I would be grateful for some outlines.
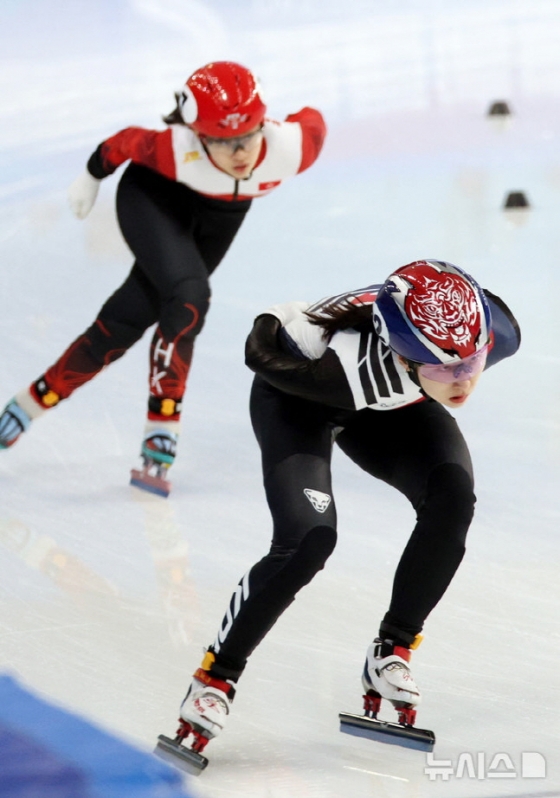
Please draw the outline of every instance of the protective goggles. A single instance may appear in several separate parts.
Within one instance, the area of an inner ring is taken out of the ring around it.
[[[263,132],[262,127],[250,133],[236,137],[220,138],[203,135],[199,136],[207,147],[218,151],[235,153],[238,149],[248,150],[256,146],[262,140]]]
[[[475,354],[462,360],[452,363],[435,365],[427,364],[421,364],[418,368],[418,373],[427,379],[443,383],[449,383],[466,381],[471,379],[483,371],[486,361],[489,347],[487,344]]]

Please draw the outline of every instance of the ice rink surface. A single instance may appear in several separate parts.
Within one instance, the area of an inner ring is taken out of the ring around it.
[[[385,279],[394,268],[424,256],[455,261],[508,303],[520,322],[524,341],[518,355],[487,372],[468,406],[456,412],[475,461],[478,503],[465,560],[445,598],[431,615],[412,667],[424,694],[417,725],[436,731],[435,765],[425,754],[339,734],[338,711],[360,712],[362,659],[388,603],[393,571],[415,520],[403,497],[359,471],[338,452],[333,463],[340,541],[326,568],[300,596],[255,653],[240,685],[228,728],[208,749],[211,765],[193,787],[201,798],[323,798],[560,796],[559,570],[560,478],[560,225],[560,4],[551,0],[458,0],[446,3],[435,0],[252,0],[75,0],[4,0],[0,12],[0,169],[1,403],[38,376],[93,319],[105,298],[121,283],[132,262],[116,226],[113,203],[117,177],[107,178],[89,219],[78,223],[66,206],[66,188],[101,139],[131,124],[157,128],[187,74],[207,61],[231,59],[250,65],[261,77],[271,116],[281,118],[307,104],[324,110],[330,135],[318,164],[268,197],[256,201],[235,244],[213,279],[213,305],[196,350],[170,499],[152,498],[128,486],[129,469],[137,464],[147,393],[147,335],[122,359],[33,427],[14,449],[0,453],[0,670],[149,751],[160,733],[173,734],[179,705],[205,645],[211,643],[236,580],[267,550],[271,530],[247,408],[251,376],[243,363],[243,345],[254,315],[275,302],[324,296]],[[508,124],[496,126],[485,115],[493,100],[507,100],[514,111]],[[503,212],[505,195],[524,190],[531,209]]]

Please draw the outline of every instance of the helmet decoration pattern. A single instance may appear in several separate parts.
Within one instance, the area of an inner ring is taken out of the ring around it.
[[[488,344],[491,328],[490,309],[484,293],[473,278],[458,267],[445,261],[424,260],[414,262],[398,269],[385,282],[378,295],[373,311],[375,328],[380,338],[395,352],[408,360],[428,364],[452,363],[470,357]]]
[[[242,136],[262,123],[266,112],[266,107],[262,99],[259,84],[252,72],[242,65],[232,62],[211,62],[195,71],[188,79],[180,94],[179,101],[179,109],[184,122],[192,128],[197,134],[220,138],[225,138]]]

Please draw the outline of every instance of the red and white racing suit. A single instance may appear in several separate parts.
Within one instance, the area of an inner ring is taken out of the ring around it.
[[[93,178],[103,179],[127,161],[131,161],[118,184],[117,213],[121,230],[136,260],[126,280],[104,304],[94,322],[31,387],[32,396],[45,408],[62,400],[120,356],[141,337],[148,327],[157,324],[150,348],[150,379],[149,418],[154,421],[178,421],[195,339],[202,328],[210,300],[209,278],[225,255],[255,197],[262,197],[278,187],[284,180],[306,170],[319,157],[326,131],[324,120],[317,110],[307,107],[281,121],[265,120],[260,154],[252,174],[244,180],[235,179],[218,168],[196,134],[187,126],[174,124],[161,131],[133,127],[122,130],[100,144],[86,165]]]

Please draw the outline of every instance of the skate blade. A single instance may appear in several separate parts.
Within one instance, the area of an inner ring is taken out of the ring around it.
[[[167,480],[160,477],[155,477],[136,469],[131,469],[131,475],[130,484],[143,490],[167,498],[171,489],[171,483]]]
[[[163,735],[159,735],[157,744],[154,753],[158,758],[162,759],[188,773],[197,776],[205,769],[208,764],[208,759],[200,754],[182,745],[182,744]]]
[[[425,729],[419,729],[413,726],[405,726],[400,724],[373,719],[363,715],[357,715],[345,713],[339,713],[340,731],[349,734],[385,743],[399,745],[417,750],[432,751],[435,744],[435,735],[433,731]]]

